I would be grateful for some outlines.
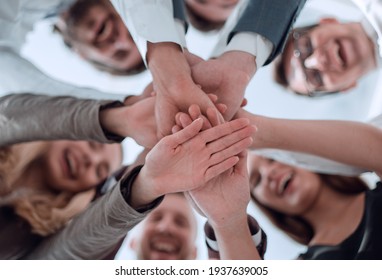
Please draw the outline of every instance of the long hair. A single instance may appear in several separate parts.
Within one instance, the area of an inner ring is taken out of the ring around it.
[[[314,235],[314,231],[311,225],[306,220],[301,217],[288,215],[275,210],[262,204],[252,195],[252,198],[258,206],[274,225],[280,229],[297,242],[304,245],[308,245],[313,237]],[[334,190],[340,193],[352,195],[358,194],[367,191],[369,188],[363,180],[357,177],[352,177],[337,175],[319,174],[318,175],[322,183]]]
[[[94,189],[76,194],[65,191],[55,191],[43,186],[36,188],[28,188],[27,186],[15,188],[14,185],[15,180],[23,174],[24,169],[32,160],[41,147],[41,142],[33,142],[31,143],[20,144],[3,148],[0,148],[0,206],[7,206],[12,208],[16,214],[29,224],[33,233],[43,236],[49,235],[59,230],[72,218],[86,208],[94,196],[95,191]]]

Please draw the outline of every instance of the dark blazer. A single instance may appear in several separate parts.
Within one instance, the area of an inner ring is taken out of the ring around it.
[[[305,4],[306,0],[249,0],[246,8],[239,20],[237,24],[233,29],[229,36],[228,41],[233,37],[235,33],[244,32],[253,32],[261,35],[269,40],[274,46],[273,50],[265,65],[271,62],[284,48],[286,40],[296,18]]]

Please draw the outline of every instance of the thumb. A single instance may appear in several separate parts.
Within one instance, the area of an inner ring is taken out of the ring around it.
[[[235,168],[238,172],[242,173],[246,172],[247,168],[247,154],[248,154],[247,150],[245,150],[238,154],[239,160],[237,164],[236,163]]]
[[[197,119],[193,121],[190,125],[179,131],[169,136],[170,146],[174,147],[178,146],[186,142],[198,134],[201,129],[203,125],[203,119],[201,118],[197,118]]]

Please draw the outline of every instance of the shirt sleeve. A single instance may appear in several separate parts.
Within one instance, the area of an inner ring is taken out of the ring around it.
[[[263,260],[266,251],[267,245],[267,236],[266,234],[259,225],[255,218],[248,214],[247,213],[247,218],[248,224],[252,238],[252,239],[256,246],[260,256]],[[216,238],[215,233],[211,225],[207,221],[204,226],[205,240],[208,252],[209,259],[220,259],[220,256],[218,242]]]
[[[6,96],[0,98],[0,146],[5,146],[28,141],[68,139],[69,140],[92,140],[107,143],[115,142],[111,140],[122,140],[123,138],[116,138],[113,134],[112,139],[108,139],[99,122],[99,113],[102,106],[115,106],[115,101],[100,101],[63,96],[51,97],[53,96],[26,94],[15,94]]]
[[[382,0],[352,0],[357,5],[364,15],[364,17],[361,21],[362,26],[367,34],[373,41],[375,43],[375,47],[376,61],[380,68],[382,64],[382,21],[381,17],[382,9]]]
[[[24,92],[44,94],[55,96],[60,96],[64,95],[75,96],[80,98],[103,99],[110,99],[122,101],[125,97],[124,95],[107,93],[90,88],[80,87],[56,80],[43,73],[29,61],[19,56],[20,55],[9,49],[0,48],[0,95],[4,95],[14,93],[26,93]]]
[[[147,48],[147,42],[155,43],[164,42],[172,42],[182,47],[186,47],[185,32],[185,24],[180,20],[181,14],[174,12],[174,6],[172,0],[131,0],[127,1],[123,0],[111,0],[111,1],[123,20],[130,32],[147,66],[146,56]]]
[[[226,48],[225,47],[225,52],[232,51],[241,51],[249,53],[256,57],[256,65],[261,66],[263,65],[270,55],[273,49],[272,43],[264,37],[260,35],[255,33],[246,32],[242,32],[235,35],[228,44]]]
[[[122,191],[123,189],[131,187],[136,175],[138,169],[134,169],[110,191],[94,202],[82,213],[71,221],[64,229],[50,237],[45,239],[32,253],[27,256],[27,259],[59,259],[63,260],[72,259],[86,259],[91,260],[104,258],[114,250],[116,245],[130,230],[147,216],[147,214],[161,202],[162,198],[158,199],[152,204],[139,212],[134,209],[127,203]]]
[[[270,54],[266,59],[265,64],[270,63],[284,48],[286,40],[291,29],[306,0],[294,0],[290,1],[280,0],[252,0],[247,2],[246,6],[237,23],[232,30],[228,37],[228,43],[238,34],[245,32],[255,33],[261,37],[251,39],[257,45],[251,49],[255,48],[256,56],[259,55],[262,57],[260,62],[263,60],[263,55],[269,53],[269,44],[264,44],[264,39],[270,42],[272,46]],[[264,53],[258,51],[264,47],[267,49]],[[258,63],[259,66],[263,64]]]

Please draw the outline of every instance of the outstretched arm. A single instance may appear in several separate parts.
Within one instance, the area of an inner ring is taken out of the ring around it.
[[[210,181],[205,185],[189,192],[189,195],[198,208],[207,218],[209,223],[214,230],[219,249],[221,259],[260,259],[255,243],[252,239],[251,233],[248,225],[246,209],[250,198],[249,182],[247,170],[246,158],[246,152],[242,152],[239,156],[239,162],[232,168]]]
[[[382,168],[380,163],[382,162],[382,130],[374,126],[358,122],[346,121],[306,120],[290,120],[269,118],[252,114],[244,110],[240,110],[238,117],[245,117],[250,119],[251,123],[257,127],[257,131],[253,135],[252,149],[270,148],[294,151],[312,154],[362,168],[382,174]]]
[[[0,97],[0,128],[2,132],[0,136],[0,146],[4,146],[29,141],[66,139],[75,140],[90,140],[102,142],[122,141],[124,137],[131,137],[141,145],[148,147],[152,147],[157,143],[155,119],[153,114],[155,98],[151,97],[135,103],[130,106],[124,106],[119,102],[107,100],[98,101],[89,99],[82,99],[66,96],[54,96],[27,94],[16,94]]]

